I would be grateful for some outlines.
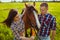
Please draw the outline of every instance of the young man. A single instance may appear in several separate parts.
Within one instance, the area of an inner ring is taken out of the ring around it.
[[[56,20],[54,16],[53,16],[49,13],[48,12],[48,4],[46,3],[41,3],[40,8],[41,14],[38,15],[39,21],[41,24],[40,30],[39,33],[39,38],[42,40],[50,40],[54,40],[54,39],[56,32]],[[50,38],[50,33],[52,29],[52,34],[51,39]]]

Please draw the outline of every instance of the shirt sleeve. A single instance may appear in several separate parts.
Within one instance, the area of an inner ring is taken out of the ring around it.
[[[57,18],[53,17],[50,25],[52,30],[56,30],[56,19]]]
[[[18,32],[14,26],[15,25],[11,25],[11,28],[14,35],[17,40],[21,40],[19,32]]]

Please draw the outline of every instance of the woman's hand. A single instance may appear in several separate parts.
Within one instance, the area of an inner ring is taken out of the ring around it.
[[[20,36],[26,37],[24,36],[26,35],[22,32],[20,32]]]

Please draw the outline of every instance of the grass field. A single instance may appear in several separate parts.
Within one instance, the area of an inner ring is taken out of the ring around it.
[[[18,9],[18,12],[21,13],[21,12],[24,7],[24,3],[0,3],[0,22],[1,22],[7,18],[9,11],[9,10],[13,8]],[[60,40],[60,1],[59,3],[57,2],[48,2],[49,8],[49,10],[48,11],[53,15],[56,17],[57,27],[56,33],[55,40]],[[13,36],[11,31],[10,28],[6,27],[6,25],[0,24],[0,40],[13,40]],[[40,14],[40,9],[39,11],[41,2],[36,2],[36,8],[39,12]],[[30,3],[31,3],[31,2],[30,1]]]

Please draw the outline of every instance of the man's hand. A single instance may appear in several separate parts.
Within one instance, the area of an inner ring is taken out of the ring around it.
[[[51,40],[54,40],[54,38],[56,34],[56,30],[52,30],[52,35]]]

